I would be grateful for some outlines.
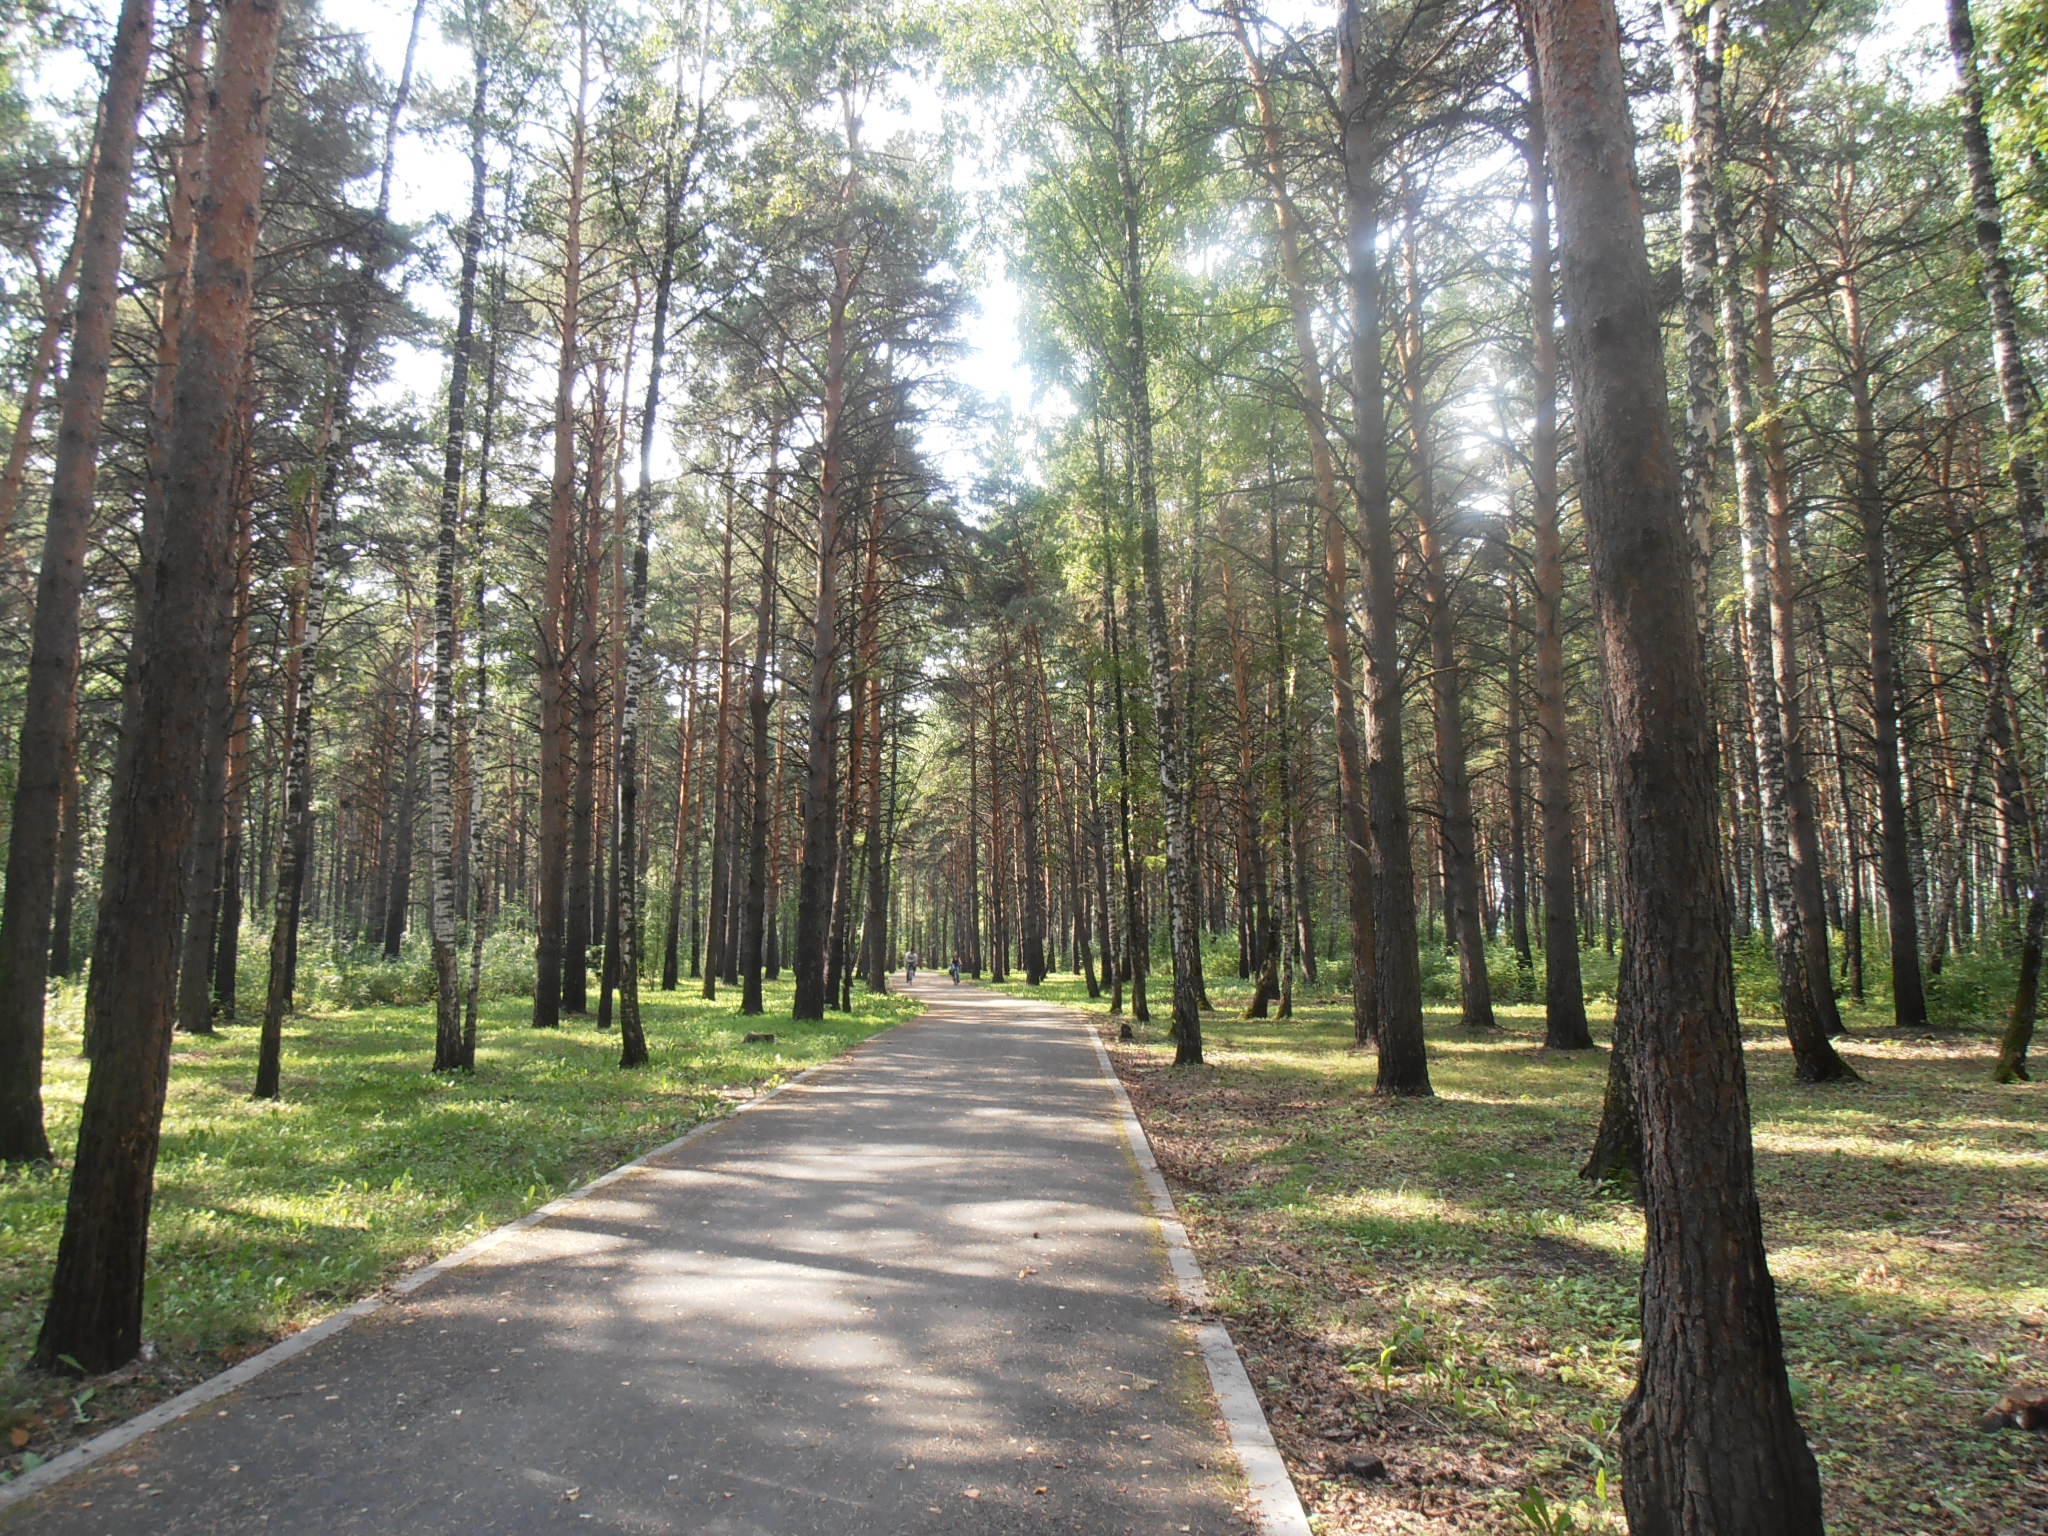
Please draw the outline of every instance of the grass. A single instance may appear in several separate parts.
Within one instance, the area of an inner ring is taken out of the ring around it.
[[[432,1075],[432,1009],[414,1004],[301,1015],[286,1030],[284,1100],[253,1102],[254,1028],[177,1039],[158,1175],[145,1329],[154,1356],[126,1373],[83,1387],[25,1372],[61,1233],[68,1167],[0,1177],[0,1408],[0,1471],[9,1475],[270,1343],[632,1156],[919,1011],[913,1000],[855,994],[856,1011],[817,1023],[792,1023],[789,983],[768,985],[766,1017],[740,1018],[734,992],[708,1003],[691,991],[647,994],[643,1009],[653,1065],[628,1074],[617,1069],[618,1039],[578,1020],[555,1032],[528,1028],[528,1002],[508,997],[485,1005],[475,1075]],[[45,1089],[52,1144],[69,1154],[85,1085],[75,992],[55,1008]],[[773,1031],[775,1044],[742,1044],[748,1030]]]
[[[1351,1048],[1346,1002],[1319,998],[1290,1021],[1243,1021],[1240,984],[1212,979],[1206,1069],[1172,1069],[1162,1015],[1115,1055],[1321,1534],[1622,1531],[1614,1425],[1634,1376],[1642,1231],[1637,1210],[1589,1190],[1575,1175],[1597,1116],[1607,1054],[1544,1052],[1539,1007],[1504,1006],[1497,1034],[1475,1035],[1438,1007],[1427,1017],[1436,1099],[1392,1102],[1372,1096],[1373,1055]],[[1971,1032],[1930,1040],[1854,1037],[1844,1050],[1866,1083],[1816,1088],[1796,1084],[1776,1021],[1758,1017],[1746,1031],[1761,1197],[1797,1400],[1825,1483],[1830,1529],[1862,1536],[2031,1536],[2048,1528],[2048,1437],[1974,1427],[2003,1390],[2048,1378],[2048,1090],[1989,1082],[1990,1038]],[[1356,1446],[1383,1456],[1390,1478],[1365,1483],[1332,1470],[1331,1454]],[[1038,993],[1089,1006],[1078,981],[1056,977]]]

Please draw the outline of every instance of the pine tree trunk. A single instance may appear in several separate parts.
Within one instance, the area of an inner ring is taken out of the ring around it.
[[[1748,1111],[1730,949],[1728,896],[1720,858],[1708,699],[1692,602],[1693,565],[1665,396],[1664,363],[1633,172],[1633,134],[1612,0],[1536,0],[1533,22],[1556,168],[1564,295],[1596,611],[1602,624],[1625,945],[1617,1010],[1631,1055],[1642,1138],[1646,1228],[1640,1376],[1622,1416],[1623,1499],[1634,1536],[1820,1536],[1822,1522],[1818,1474],[1793,1411],[1754,1187]]]
[[[1528,908],[1527,766],[1523,668],[1523,621],[1520,602],[1521,574],[1511,558],[1505,575],[1506,601],[1504,736],[1506,812],[1508,827],[1506,886],[1510,938],[1523,984],[1532,976],[1534,966]]]
[[[1713,199],[1713,234],[1719,248],[1722,352],[1732,439],[1743,571],[1742,652],[1746,668],[1765,875],[1785,1024],[1800,1081],[1855,1080],[1856,1075],[1834,1050],[1829,1038],[1835,1018],[1829,968],[1824,960],[1816,976],[1808,923],[1826,920],[1818,910],[1818,870],[1812,871],[1807,902],[1800,899],[1791,791],[1794,746],[1788,729],[1797,718],[1796,673],[1788,678],[1779,660],[1782,648],[1788,668],[1796,637],[1778,631],[1791,617],[1773,605],[1773,556],[1766,468],[1761,453],[1753,345],[1732,191],[1723,180]],[[1693,135],[1711,175],[1722,158],[1720,73],[1727,28],[1725,6],[1716,10],[1705,49],[1687,46],[1688,71],[1697,81]]]
[[[306,873],[312,860],[314,829],[310,755],[317,689],[316,662],[325,631],[326,606],[331,580],[340,558],[339,505],[343,472],[352,447],[354,389],[369,339],[374,295],[386,241],[398,127],[411,92],[414,61],[425,2],[415,6],[401,78],[386,117],[379,189],[370,236],[358,265],[356,290],[344,321],[341,352],[316,444],[305,534],[305,587],[297,610],[298,630],[288,663],[285,814],[279,834],[273,927],[254,1096],[275,1099],[281,1094],[282,1026],[293,1002]]]
[[[888,465],[877,473],[869,498],[870,518],[863,556],[863,578],[856,645],[859,673],[855,696],[863,710],[865,759],[856,770],[866,778],[865,802],[866,906],[861,970],[870,992],[886,993],[890,958],[888,942],[888,872],[881,783],[882,691],[880,641],[882,610],[881,558]]]
[[[1537,798],[1542,854],[1543,939],[1545,963],[1546,1049],[1580,1050],[1593,1047],[1583,999],[1575,865],[1575,837],[1569,776],[1570,749],[1563,650],[1563,553],[1559,513],[1557,396],[1558,376],[1547,114],[1537,92],[1525,147],[1530,198],[1530,292],[1532,425],[1530,459],[1533,572]],[[1533,78],[1536,67],[1534,40],[1525,20],[1524,43]],[[1625,1092],[1618,1107],[1629,1113]]]
[[[113,793],[106,874],[96,928],[92,988],[107,1048],[93,1061],[50,1300],[33,1355],[37,1367],[99,1373],[131,1360],[140,1347],[149,1216],[169,1064],[177,923],[204,743],[190,725],[225,681],[232,536],[233,437],[245,355],[280,7],[255,0],[225,0],[205,159],[205,206],[180,353],[161,544],[155,555],[153,597],[137,634]]]
[[[123,0],[107,68],[89,200],[82,203],[78,292],[70,353],[59,395],[59,420],[31,631],[0,926],[0,1163],[48,1160],[41,1091],[45,996],[66,764],[70,759],[80,655],[80,613],[85,557],[93,520],[97,463],[130,198],[138,118],[147,77],[153,20],[152,0]]]
[[[404,713],[405,742],[396,810],[393,856],[381,927],[382,954],[386,960],[396,960],[401,954],[411,903],[413,855],[416,837],[420,714],[417,692],[417,651],[407,659],[408,687],[400,702]]]
[[[816,581],[808,687],[808,738],[802,811],[803,842],[794,951],[795,993],[792,1018],[822,1020],[827,1000],[825,966],[831,927],[837,840],[838,557],[846,446],[847,319],[855,278],[849,232],[842,225],[833,250],[834,285],[829,309],[816,540]],[[841,100],[847,135],[848,170],[841,189],[841,218],[848,219],[858,186],[859,154],[857,124],[849,99]]]
[[[242,706],[236,674],[238,659],[245,658],[254,496],[252,481],[253,398],[245,368],[238,418],[234,488],[236,526],[229,671],[220,694],[212,701],[204,724],[203,777],[195,824],[180,948],[176,1029],[189,1034],[214,1034],[213,968],[220,922],[234,874],[226,858],[230,763],[237,713]]]
[[[67,758],[63,766],[63,794],[60,812],[50,937],[49,974],[53,977],[71,977],[77,967],[73,929],[82,849],[82,806],[83,786],[79,772],[77,732],[74,724]]]
[[[606,466],[605,455],[610,436],[604,389],[608,369],[601,367],[591,403],[591,452],[579,514],[582,539],[577,561],[580,580],[575,602],[577,612],[569,733],[573,743],[569,813],[569,839],[563,932],[562,1010],[570,1015],[587,1015],[590,952],[596,940],[602,888],[597,806],[601,725],[600,637],[602,633]]]
[[[1233,10],[1232,18],[1260,114],[1265,169],[1278,230],[1281,274],[1288,295],[1299,390],[1307,434],[1315,501],[1322,522],[1324,635],[1332,683],[1340,820],[1352,938],[1350,986],[1354,1040],[1363,1043],[1377,1038],[1377,952],[1366,756],[1360,733],[1356,678],[1349,632],[1350,533],[1344,524],[1320,352],[1314,333],[1315,304],[1303,273],[1298,218],[1285,176],[1280,126],[1262,64],[1250,40],[1241,10]]]
[[[1367,81],[1362,18],[1355,0],[1347,0],[1340,38],[1342,144],[1354,386],[1353,473],[1365,555],[1366,665],[1369,726],[1365,757],[1374,871],[1373,974],[1379,1067],[1375,1091],[1396,1096],[1431,1095],[1422,1025],[1419,956],[1404,758],[1404,697],[1387,467],[1378,232],[1377,154]]]
[[[1834,990],[1817,811],[1806,738],[1803,678],[1798,645],[1797,597],[1801,582],[1791,541],[1793,496],[1777,382],[1773,261],[1778,223],[1776,160],[1770,157],[1768,184],[1750,285],[1755,315],[1752,337],[1756,392],[1762,419],[1759,436],[1768,493],[1766,527],[1772,630],[1772,662],[1781,713],[1792,894],[1799,907],[1809,993],[1823,1033],[1833,1038],[1845,1032]],[[1816,1056],[1825,1071],[1827,1059]]]
[[[1853,429],[1851,495],[1861,537],[1874,739],[1872,761],[1879,802],[1879,861],[1887,912],[1895,1025],[1904,1030],[1925,1030],[1929,1024],[1920,960],[1916,886],[1913,870],[1901,736],[1898,664],[1887,562],[1886,526],[1888,519],[1883,465],[1865,343],[1860,286],[1855,270],[1844,267],[1836,292],[1841,303]]]
[[[696,798],[695,763],[698,728],[700,613],[693,609],[683,682],[683,706],[678,728],[677,765],[677,795],[661,991],[676,991],[680,978],[680,948],[686,860],[694,871],[695,851],[693,816]]]
[[[581,956],[565,956],[571,783],[570,698],[573,664],[570,573],[574,558],[576,447],[575,388],[579,370],[579,327],[583,252],[582,229],[589,147],[586,121],[590,43],[585,17],[578,13],[578,93],[572,121],[560,304],[546,563],[535,662],[539,692],[540,760],[536,963],[532,1023],[537,1028],[559,1027],[566,963],[583,964]]]
[[[2003,249],[2003,220],[1994,160],[1986,127],[1975,37],[1968,0],[1947,0],[1951,52],[1962,82],[1962,129],[1973,204],[1973,233],[1988,307],[2016,516],[2026,547],[2028,596],[2036,650],[2044,676],[2048,676],[2048,522],[2038,461],[2032,445],[2036,399],[2021,342],[2010,264]],[[2022,939],[2019,982],[1993,1074],[1999,1082],[2028,1080],[2027,1060],[2038,1013],[2044,932],[2048,932],[2048,830],[2036,826],[2036,854]]]
[[[732,841],[736,809],[733,783],[734,775],[736,698],[732,664],[734,587],[733,580],[735,498],[728,484],[720,560],[719,653],[716,719],[714,724],[709,901],[710,914],[702,973],[702,996],[707,1000],[716,998],[718,981],[725,969],[731,877],[728,854]]]
[[[777,568],[777,523],[780,513],[780,424],[771,435],[761,535],[761,590],[757,605],[754,650],[748,685],[750,783],[748,797],[750,810],[739,958],[743,1015],[758,1016],[765,1011],[763,984],[767,943],[772,784],[776,765],[770,729],[772,699],[767,688],[775,627]]]
[[[1416,202],[1410,198],[1403,242],[1407,316],[1400,348],[1412,459],[1412,498],[1416,509],[1424,611],[1431,649],[1430,683],[1445,883],[1446,925],[1460,962],[1462,1023],[1466,1028],[1496,1028],[1487,959],[1475,817],[1464,729],[1462,670],[1457,651],[1457,625],[1434,479],[1436,467],[1433,409],[1427,397],[1423,348],[1423,305],[1416,240]]]

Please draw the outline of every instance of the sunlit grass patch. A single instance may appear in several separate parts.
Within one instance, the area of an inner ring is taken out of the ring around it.
[[[1300,999],[1295,1020],[1242,1020],[1243,987],[1211,975],[1205,1069],[1171,1068],[1162,1008],[1136,1045],[1112,1048],[1323,1536],[1389,1532],[1621,1531],[1614,1427],[1635,1373],[1642,1229],[1638,1211],[1588,1188],[1576,1175],[1598,1114],[1608,1055],[1545,1051],[1540,1006],[1501,1005],[1497,1032],[1469,1032],[1442,1006],[1427,1010],[1435,1101],[1388,1101],[1373,1097],[1374,1055],[1351,1044],[1346,999]],[[1842,1044],[1864,1084],[1800,1086],[1778,1022],[1759,1010],[1745,1020],[1759,1182],[1795,1393],[1826,1482],[1830,1529],[1866,1536],[2029,1536],[2048,1527],[2048,1440],[1977,1430],[1976,1418],[2007,1387],[2048,1374],[2048,1089],[1989,1083],[1990,1038],[1969,1032],[1919,1039],[1858,1033]],[[1329,1470],[1326,1452],[1356,1444],[1384,1457],[1392,1478],[1363,1483]],[[1085,1004],[1079,984],[1055,977],[1041,993]],[[1603,1034],[1612,1006],[1594,1002],[1595,1030]]]
[[[734,993],[708,1003],[691,990],[643,996],[652,1065],[629,1073],[617,1068],[618,1036],[575,1018],[556,1031],[530,1028],[528,1001],[511,997],[484,1006],[475,1074],[433,1075],[431,1006],[387,1006],[299,1016],[285,1030],[285,1099],[252,1101],[256,1030],[246,1025],[177,1040],[159,1169],[144,1329],[156,1355],[124,1382],[103,1385],[82,1409],[45,1379],[18,1373],[33,1343],[64,1218],[65,1168],[0,1176],[0,1332],[6,1363],[3,1432],[27,1431],[8,1467],[158,1399],[623,1161],[921,1010],[914,1000],[855,992],[855,1011],[814,1023],[789,1019],[790,983],[769,984],[765,1017],[740,1017]],[[46,1095],[52,1143],[68,1163],[85,1085],[75,994],[61,999],[52,1022]],[[773,1032],[773,1044],[744,1044],[748,1031]]]

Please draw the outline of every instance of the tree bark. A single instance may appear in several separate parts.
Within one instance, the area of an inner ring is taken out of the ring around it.
[[[1122,373],[1130,409],[1138,499],[1139,562],[1145,597],[1146,637],[1160,783],[1166,826],[1166,894],[1174,964],[1172,1023],[1176,1066],[1203,1063],[1199,915],[1195,905],[1192,797],[1171,630],[1166,607],[1154,447],[1149,352],[1145,327],[1144,257],[1139,218],[1140,188],[1131,140],[1133,127],[1120,73],[1115,135],[1122,217],[1121,285],[1125,328]],[[1119,53],[1123,48],[1121,9],[1117,15]]]
[[[1754,1186],[1747,1096],[1735,1004],[1728,896],[1720,860],[1709,709],[1692,603],[1691,543],[1685,526],[1665,392],[1663,355],[1633,171],[1633,138],[1613,0],[1538,0],[1532,9],[1557,180],[1564,294],[1594,591],[1606,663],[1624,945],[1617,1013],[1626,1023],[1642,1137],[1646,1230],[1640,1372],[1621,1425],[1624,1504],[1635,1536],[1820,1536],[1822,1521],[1818,1473],[1794,1415]]]
[[[579,321],[583,252],[582,227],[588,157],[586,117],[590,45],[585,17],[578,13],[578,91],[572,118],[558,341],[546,563],[535,658],[539,697],[540,759],[536,963],[532,1023],[535,1028],[559,1028],[564,980],[571,782],[570,689],[574,661],[570,629],[570,572],[574,557],[576,447],[575,389],[579,366]]]
[[[837,841],[838,560],[846,447],[847,318],[856,280],[848,226],[859,181],[858,121],[849,95],[841,97],[849,160],[840,193],[840,225],[833,248],[833,287],[829,305],[816,548],[816,576],[808,698],[809,728],[802,813],[803,839],[794,958],[793,1019],[822,1020],[826,1003],[826,954],[831,926]]]
[[[169,1063],[178,913],[204,743],[191,724],[226,678],[226,597],[229,587],[233,444],[248,325],[280,7],[257,0],[227,0],[221,10],[219,60],[206,139],[204,204],[179,365],[163,524],[148,607],[133,652],[134,686],[128,690],[91,983],[106,1045],[92,1065],[52,1292],[33,1356],[38,1367],[98,1373],[126,1363],[140,1348],[149,1215]]]
[[[1364,20],[1356,0],[1346,0],[1340,35],[1341,100],[1348,294],[1351,308],[1354,396],[1353,493],[1359,512],[1365,559],[1366,659],[1369,729],[1366,747],[1366,774],[1375,872],[1373,942],[1375,1018],[1379,1056],[1376,1092],[1399,1096],[1431,1095],[1422,1023],[1419,955],[1404,757],[1404,697],[1387,466],[1380,268],[1377,247],[1379,221],[1378,152],[1364,57]]]
[[[458,879],[455,753],[456,704],[457,600],[461,504],[468,429],[468,403],[475,329],[476,298],[486,214],[487,166],[485,160],[490,59],[480,41],[472,47],[473,85],[468,125],[468,153],[471,175],[469,214],[460,237],[457,322],[451,347],[442,472],[437,509],[433,710],[429,757],[429,932],[436,982],[436,1039],[433,1071],[474,1070],[473,1046],[466,1048],[457,948],[464,894]]]
[[[189,864],[179,965],[176,1029],[189,1034],[214,1034],[213,975],[218,930],[235,867],[226,861],[230,760],[238,710],[242,707],[239,684],[246,683],[246,653],[254,503],[252,451],[254,407],[246,364],[238,404],[233,502],[237,534],[234,540],[229,668],[220,693],[212,700],[203,725],[202,780]]]
[[[1853,268],[1845,266],[1836,285],[1842,311],[1853,433],[1849,488],[1861,539],[1874,738],[1873,767],[1879,801],[1879,866],[1885,891],[1895,1023],[1900,1029],[1925,1030],[1929,1025],[1920,958],[1916,884],[1913,875],[1901,738],[1898,666],[1886,548],[1887,503],[1883,482],[1883,449],[1879,438],[1862,311],[1860,282]]]
[[[411,92],[414,61],[426,0],[419,0],[414,10],[401,77],[385,119],[379,188],[369,240],[358,263],[356,289],[342,327],[342,346],[314,454],[305,539],[306,584],[297,614],[299,633],[288,662],[285,814],[280,832],[273,926],[254,1097],[275,1099],[281,1095],[282,1024],[293,1003],[305,877],[313,852],[314,810],[311,794],[311,743],[317,688],[316,660],[325,632],[325,611],[332,575],[340,559],[339,506],[343,472],[352,447],[354,389],[370,334],[375,287],[386,242],[398,127]]]
[[[1992,352],[1998,377],[2015,511],[2026,548],[2027,587],[2037,657],[2044,677],[2048,677],[2048,521],[2038,461],[2031,443],[2037,400],[2021,343],[2010,263],[2004,252],[2002,211],[1995,164],[1984,118],[1983,94],[1969,0],[1947,0],[1950,48],[1962,86],[1962,131],[1973,206],[1973,233],[1991,325]],[[2036,850],[2022,939],[2020,978],[1994,1069],[1995,1081],[2028,1081],[2027,1060],[2038,1014],[2044,935],[2048,930],[2048,830],[2036,825]]]
[[[1541,846],[1547,1049],[1581,1050],[1594,1047],[1583,1000],[1570,775],[1570,751],[1563,652],[1563,550],[1559,511],[1557,394],[1558,372],[1547,114],[1540,89],[1533,92],[1524,151],[1530,198],[1531,441],[1529,451],[1531,507],[1537,805]],[[1607,1098],[1623,1115],[1632,1115],[1621,1051],[1616,1050],[1609,1072],[1623,1073],[1619,1101],[1611,1090]],[[1528,4],[1523,5],[1523,42],[1533,81],[1538,68]]]
[[[50,1158],[41,1094],[45,994],[66,765],[70,758],[80,657],[80,605],[94,508],[97,461],[130,199],[137,129],[151,50],[153,0],[123,0],[109,60],[91,176],[92,190],[81,209],[78,296],[71,347],[59,396],[59,420],[30,639],[3,897],[0,901],[0,1162],[42,1161]]]
[[[771,804],[775,759],[770,727],[772,703],[767,684],[776,623],[777,535],[780,511],[780,423],[770,436],[765,500],[761,529],[761,588],[756,611],[754,649],[748,684],[750,747],[749,821],[739,960],[742,983],[742,1015],[755,1016],[764,1013],[763,978],[767,937]]]
[[[1279,123],[1262,62],[1252,45],[1241,9],[1233,9],[1232,19],[1259,110],[1267,180],[1276,217],[1282,280],[1288,296],[1302,413],[1307,431],[1313,487],[1322,525],[1324,636],[1332,682],[1340,822],[1351,930],[1351,997],[1354,1040],[1363,1043],[1376,1037],[1374,888],[1365,749],[1361,741],[1356,681],[1349,629],[1350,533],[1344,523],[1320,353],[1313,330],[1314,305],[1301,264],[1299,221],[1284,172]]]
[[[1461,966],[1461,1023],[1468,1028],[1496,1028],[1486,950],[1475,817],[1464,730],[1462,682],[1449,560],[1434,479],[1436,471],[1434,420],[1425,377],[1423,303],[1413,201],[1403,238],[1406,314],[1399,348],[1409,432],[1424,611],[1431,652],[1430,686],[1441,819],[1447,926]]]

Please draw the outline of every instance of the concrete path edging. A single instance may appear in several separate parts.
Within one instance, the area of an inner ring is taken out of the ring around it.
[[[59,1455],[0,1487],[0,1513],[257,1378],[319,1343],[378,1312],[444,1274],[470,1262],[591,1195],[840,1062],[868,1043],[865,1039],[836,1056],[816,1064],[736,1106],[729,1112],[700,1122],[687,1131],[496,1228],[438,1260],[386,1284],[379,1291],[279,1341],[272,1346]]]
[[[1250,1503],[1262,1536],[1312,1536],[1310,1523],[1244,1364],[1224,1323],[1210,1319],[1192,1323],[1225,1427],[1247,1482]],[[1095,1051],[1101,1069],[1114,1094],[1126,1141],[1139,1168],[1167,1247],[1170,1266],[1183,1303],[1188,1309],[1206,1311],[1211,1301],[1201,1270],[1144,1128],[1095,1025],[1083,1011],[1073,1010]]]

